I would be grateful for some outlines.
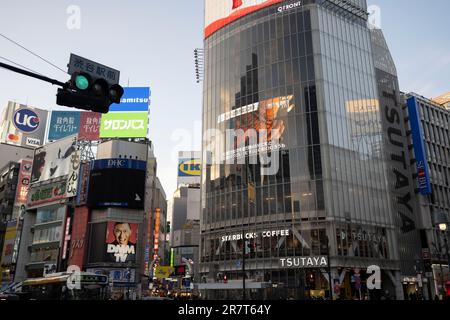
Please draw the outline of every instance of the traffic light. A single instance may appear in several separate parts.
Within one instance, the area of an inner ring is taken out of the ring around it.
[[[74,72],[66,87],[58,90],[57,97],[57,103],[58,105],[93,111],[101,113],[108,113],[110,105],[113,103],[120,103],[120,100],[124,93],[124,89],[120,85],[116,84],[111,85],[103,78],[92,78],[88,73],[80,72]]]

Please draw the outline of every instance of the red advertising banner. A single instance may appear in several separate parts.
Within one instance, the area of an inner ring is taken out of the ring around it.
[[[106,239],[107,253],[108,261],[118,263],[135,262],[136,258],[136,247],[138,228],[138,224],[129,223],[123,222],[112,222],[108,222]]]
[[[78,136],[79,140],[90,140],[94,141],[99,140],[100,127],[101,121],[101,114],[93,112],[80,112],[80,128]]]
[[[89,209],[86,207],[76,207],[74,212],[72,229],[69,258],[69,265],[75,265],[80,267],[81,270],[85,264],[85,260],[87,247],[87,243],[86,243],[88,227],[89,219]]]
[[[28,192],[31,179],[32,167],[33,162],[29,160],[21,160],[20,163],[20,169],[17,188],[16,195],[15,205],[20,206],[26,204],[27,200]]]

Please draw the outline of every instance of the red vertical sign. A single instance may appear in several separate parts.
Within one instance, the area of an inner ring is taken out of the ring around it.
[[[99,113],[91,112],[81,112],[80,117],[80,121],[79,140],[99,140],[99,136],[101,120],[101,116]]]

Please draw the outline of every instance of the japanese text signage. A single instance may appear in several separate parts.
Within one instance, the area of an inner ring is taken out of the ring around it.
[[[114,69],[103,65],[93,61],[87,59],[71,53],[68,72],[71,75],[77,72],[83,72],[88,74],[95,78],[103,78],[111,84],[118,84],[120,76],[120,71]]]

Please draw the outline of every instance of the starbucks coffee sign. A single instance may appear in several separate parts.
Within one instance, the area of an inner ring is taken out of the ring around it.
[[[307,257],[296,257],[280,258],[279,261],[279,267],[282,268],[287,268],[291,269],[298,268],[317,268],[328,267],[328,260],[326,256],[309,256]]]

